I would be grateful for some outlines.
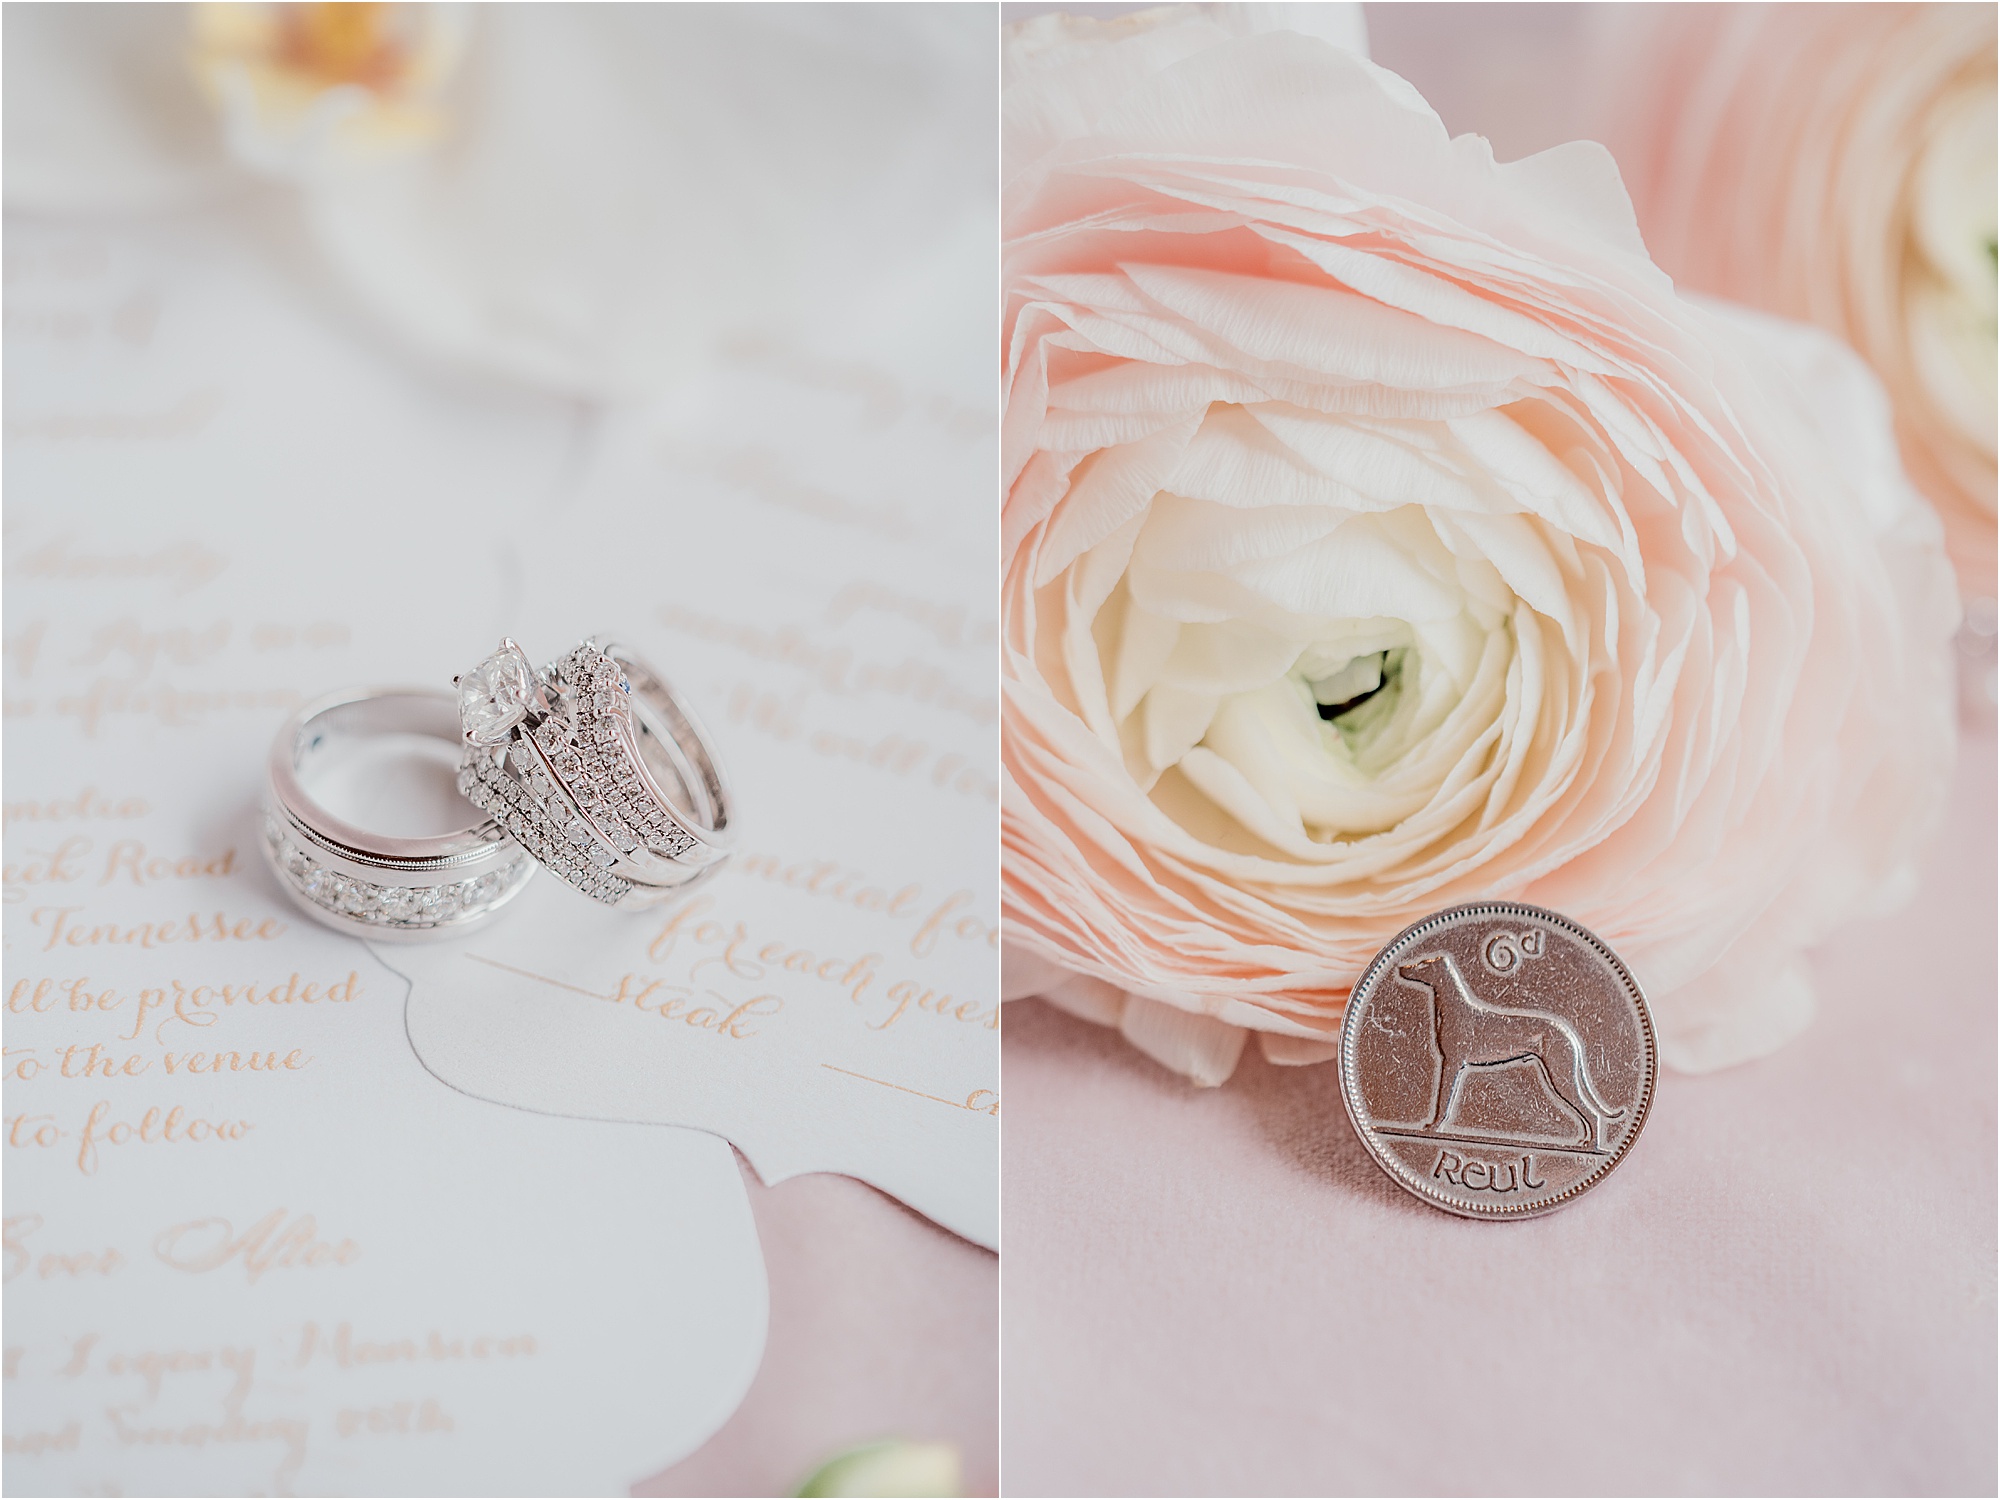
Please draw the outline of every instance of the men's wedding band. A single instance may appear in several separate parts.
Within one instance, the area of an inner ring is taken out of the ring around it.
[[[680,894],[719,869],[731,853],[731,797],[712,741],[682,697],[643,660],[619,645],[588,640],[537,674],[517,644],[510,640],[457,680],[463,738],[459,788],[550,871],[595,900],[620,908],[640,908]]]
[[[362,739],[389,734],[420,734],[455,744],[461,736],[452,693],[438,688],[397,687],[358,689],[331,694],[307,705],[280,729],[269,756],[264,823],[266,856],[289,896],[313,917],[339,930],[374,939],[410,941],[461,935],[483,926],[524,887],[535,865],[495,820],[467,805],[467,827],[441,836],[398,838],[364,830],[332,814],[304,790],[317,761]]]

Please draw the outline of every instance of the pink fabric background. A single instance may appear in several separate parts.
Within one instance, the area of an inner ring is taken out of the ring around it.
[[[1252,1048],[1229,1086],[1197,1091],[1102,1031],[1034,1001],[1010,1008],[1006,1035],[1004,1465],[1008,1494],[1671,1493],[1993,1493],[1996,1482],[1995,754],[1991,729],[1967,735],[1945,831],[1928,860],[1920,899],[1900,915],[1862,924],[1815,955],[1823,1009],[1806,1036],[1773,1058],[1710,1076],[1666,1075],[1644,1135],[1616,1177],[1564,1212],[1519,1225],[1460,1222],[1408,1199],[1363,1154],[1341,1110],[1332,1068],[1273,1069]]]
[[[853,1178],[811,1174],[767,1189],[746,1165],[744,1173],[770,1279],[770,1327],[763,1363],[743,1404],[714,1438],[688,1459],[633,1487],[639,1496],[761,1496],[790,1494],[816,1466],[845,1449],[880,1438],[952,1442],[961,1450],[967,1496],[995,1495],[998,1475],[998,1260]]]
[[[1450,134],[1472,131],[1487,137],[1501,161],[1518,159],[1588,133],[1587,122],[1600,104],[1586,61],[1601,29],[1629,23],[1638,14],[1635,5],[1579,3],[1466,3],[1364,4],[1371,58],[1412,82],[1438,112]]]

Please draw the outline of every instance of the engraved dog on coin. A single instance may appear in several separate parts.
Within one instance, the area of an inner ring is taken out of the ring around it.
[[[1623,1116],[1626,1110],[1610,1108],[1599,1094],[1585,1064],[1583,1043],[1576,1030],[1564,1019],[1542,1011],[1502,1008],[1483,1001],[1474,993],[1451,956],[1437,952],[1398,966],[1395,972],[1406,982],[1429,990],[1432,995],[1436,1043],[1442,1061],[1434,1104],[1425,1128],[1442,1130],[1468,1070],[1533,1060],[1556,1097],[1575,1114],[1592,1147],[1602,1148],[1604,1125]]]

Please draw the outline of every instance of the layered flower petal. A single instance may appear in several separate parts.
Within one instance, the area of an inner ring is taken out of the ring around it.
[[[1608,154],[1583,144],[1502,166],[1476,137],[1453,140],[1409,86],[1346,48],[1171,10],[1104,24],[1044,16],[1010,31],[1005,179],[1004,844],[1010,994],[1045,993],[1202,1082],[1226,1077],[1248,1029],[1282,1062],[1324,1060],[1350,985],[1383,942],[1428,911],[1497,896],[1558,907],[1604,935],[1650,987],[1670,1060],[1709,1067],[1769,1050],[1805,1020],[1796,955],[1843,916],[1888,897],[1937,804],[1952,746],[1948,642],[1957,610],[1934,519],[1901,477],[1882,393],[1853,356],[1814,330],[1683,299],[1646,256]]]

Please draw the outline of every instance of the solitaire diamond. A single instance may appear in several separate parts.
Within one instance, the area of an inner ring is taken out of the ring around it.
[[[461,721],[468,738],[479,744],[492,744],[504,741],[515,725],[523,721],[535,697],[532,667],[520,649],[509,642],[458,679]]]

